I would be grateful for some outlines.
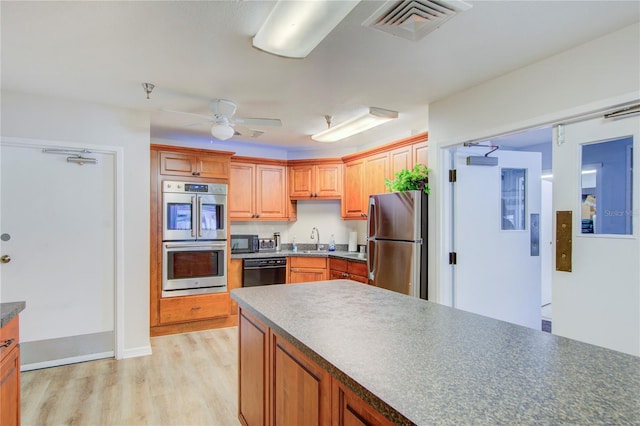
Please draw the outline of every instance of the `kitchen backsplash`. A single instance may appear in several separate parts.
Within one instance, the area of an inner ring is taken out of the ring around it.
[[[332,234],[334,235],[336,244],[348,244],[350,232],[357,232],[357,244],[361,245],[366,244],[366,221],[345,221],[341,219],[340,200],[300,200],[297,204],[297,221],[289,222],[272,222],[268,221],[242,222],[231,222],[231,234],[256,234],[262,237],[270,237],[275,232],[280,232],[282,242],[288,244],[295,236],[297,244],[318,243],[310,238],[312,228],[317,226],[320,236],[320,244],[328,244]]]

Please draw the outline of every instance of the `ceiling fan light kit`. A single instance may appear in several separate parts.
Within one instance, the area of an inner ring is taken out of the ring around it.
[[[213,137],[217,139],[222,141],[230,139],[235,134],[235,130],[230,125],[224,124],[215,123],[211,128],[211,133]]]
[[[398,112],[370,106],[368,112],[363,115],[355,117],[318,133],[312,135],[311,138],[316,141],[329,143],[338,141],[372,128],[389,121],[398,118]],[[328,124],[331,119],[327,119]]]
[[[326,0],[306,1],[295,1],[279,0],[253,39],[253,46],[266,52],[285,57],[296,58],[304,58],[343,20],[361,0],[339,1]]]

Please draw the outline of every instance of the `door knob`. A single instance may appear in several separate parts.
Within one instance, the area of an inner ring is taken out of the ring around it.
[[[10,262],[11,261],[11,257],[8,255],[2,255],[0,258],[0,263],[5,264]]]

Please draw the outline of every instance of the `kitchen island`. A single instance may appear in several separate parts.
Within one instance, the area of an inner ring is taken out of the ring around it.
[[[289,376],[281,373],[294,364],[283,363],[283,354],[300,355],[302,371],[318,383],[320,391],[314,397],[291,399],[291,404],[313,404],[313,416],[322,424],[343,424],[344,416],[353,414],[363,424],[381,423],[366,414],[369,407],[394,424],[636,424],[640,422],[640,358],[496,320],[347,280],[333,280],[295,285],[280,285],[235,289],[231,294],[240,307],[240,420],[246,424],[262,423],[281,424],[291,393],[286,398],[278,397],[278,390]],[[364,414],[341,409],[342,391],[355,395],[365,406]],[[255,411],[256,393],[263,398],[262,412],[247,414],[255,423],[248,422],[242,410],[250,400]],[[256,369],[255,357],[262,357],[264,370]],[[324,371],[332,384],[324,387]],[[245,399],[248,391],[255,399]]]

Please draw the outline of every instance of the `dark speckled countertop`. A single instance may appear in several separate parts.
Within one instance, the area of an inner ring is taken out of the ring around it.
[[[302,250],[302,249],[295,252],[288,250],[284,250],[277,252],[264,252],[240,254],[231,254],[231,259],[257,258],[274,257],[290,257],[295,256],[318,257],[330,257],[362,262],[367,262],[366,254],[361,254],[356,252],[340,251],[324,251]]]
[[[398,423],[425,425],[436,424],[640,424],[640,358],[565,338],[477,315],[348,280],[335,280],[295,285],[280,285],[235,289],[231,295],[244,308],[252,312],[376,408]]]
[[[0,303],[0,328],[7,324],[11,320],[23,310],[26,308],[26,304],[23,300],[18,302]]]

